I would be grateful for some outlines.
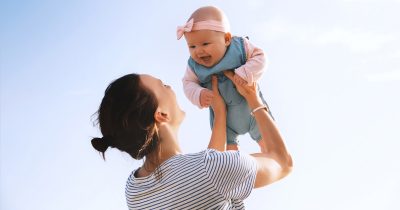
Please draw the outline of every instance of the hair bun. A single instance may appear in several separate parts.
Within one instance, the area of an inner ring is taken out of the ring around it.
[[[98,151],[103,153],[107,150],[110,145],[109,145],[107,140],[106,142],[104,138],[93,138],[91,141],[92,146]]]

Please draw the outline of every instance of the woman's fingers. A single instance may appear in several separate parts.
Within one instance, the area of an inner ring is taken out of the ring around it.
[[[247,82],[240,77],[236,75],[235,74],[233,71],[230,70],[226,70],[223,72],[226,77],[228,77],[228,79],[230,79],[235,86],[238,86],[246,84]]]
[[[229,78],[233,83],[234,81],[234,72],[230,70],[226,70],[223,72],[225,76]]]
[[[258,96],[257,91],[257,86],[256,82],[253,82],[251,85],[247,84],[247,81],[241,84],[235,77],[235,73],[232,71],[227,70],[223,72],[226,77],[231,80],[234,85],[235,85],[236,89],[239,93],[241,95],[245,98],[246,98],[247,101],[251,99],[257,99]]]
[[[226,70],[223,72],[226,77],[228,77],[236,87],[236,88],[241,95],[243,95],[242,92],[243,92],[243,88],[242,85],[239,84],[235,78],[235,74],[234,72],[229,70]]]
[[[212,89],[214,94],[219,95],[218,87],[218,83],[217,76],[213,75],[212,78]]]
[[[212,89],[213,97],[211,101],[211,106],[215,113],[219,113],[220,114],[225,112],[226,111],[225,104],[222,97],[221,96],[218,89],[218,83],[217,76],[213,75],[212,78]]]

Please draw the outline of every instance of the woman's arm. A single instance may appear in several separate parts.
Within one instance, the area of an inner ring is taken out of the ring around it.
[[[219,151],[225,151],[226,149],[226,107],[225,103],[220,94],[218,90],[218,83],[217,78],[216,76],[212,76],[212,83],[213,95],[214,95],[211,106],[214,112],[214,121],[213,125],[211,138],[209,143],[208,148],[213,149],[215,149]]]
[[[255,188],[264,186],[272,183],[288,175],[292,168],[292,158],[286,148],[282,137],[274,121],[268,113],[266,109],[260,109],[253,113],[254,115],[265,146],[266,144],[266,149],[261,151],[261,153],[251,154],[256,159],[258,167],[255,183]],[[257,86],[254,82],[251,86],[235,84],[238,91],[246,100],[251,110],[264,106],[257,92]],[[231,71],[224,71],[225,75],[235,83],[233,79],[234,73]]]

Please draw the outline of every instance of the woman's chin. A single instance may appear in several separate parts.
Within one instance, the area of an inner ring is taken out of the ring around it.
[[[186,114],[181,108],[180,111],[180,117],[181,115],[180,119],[180,123],[183,121],[186,115]]]

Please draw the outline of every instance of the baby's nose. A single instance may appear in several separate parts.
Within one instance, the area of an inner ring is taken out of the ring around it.
[[[196,49],[196,53],[199,57],[200,56],[204,55],[205,52],[203,48],[201,47],[200,47]]]

